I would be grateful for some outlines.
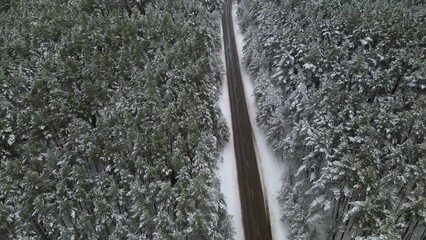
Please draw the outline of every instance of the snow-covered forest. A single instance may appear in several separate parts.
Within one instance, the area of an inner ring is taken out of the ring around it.
[[[223,76],[223,65],[220,58],[220,20],[223,2],[218,0],[0,0],[0,235],[0,239],[218,239],[232,239],[233,232],[215,172],[220,152],[229,134],[217,105],[219,90]]]
[[[385,0],[381,1],[359,0],[263,0],[242,0],[238,14],[245,39],[244,48],[244,62],[254,82],[256,99],[259,110],[257,120],[266,133],[270,145],[288,166],[289,171],[283,185],[281,201],[285,210],[282,216],[290,225],[290,239],[306,240],[319,239],[387,239],[426,239],[426,44],[426,2],[416,0]]]

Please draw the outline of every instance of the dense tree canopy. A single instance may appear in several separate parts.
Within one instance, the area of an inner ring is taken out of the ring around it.
[[[265,130],[271,146],[290,166],[282,196],[284,219],[289,220],[292,239],[426,239],[426,144],[425,140],[426,126],[426,6],[424,1],[398,0],[375,1],[363,0],[301,0],[265,1],[248,0],[242,1],[239,13],[241,27],[245,35],[244,60],[255,84],[255,92],[259,111],[257,121]]]
[[[232,230],[214,172],[221,148],[229,136],[216,104],[223,71],[219,56],[220,46],[219,31],[222,1],[170,0],[151,1],[143,0],[8,0],[0,2],[0,239],[232,239]]]

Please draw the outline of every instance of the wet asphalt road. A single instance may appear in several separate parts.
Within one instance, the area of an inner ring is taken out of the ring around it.
[[[233,138],[237,165],[238,183],[239,185],[245,240],[272,240],[271,229],[268,212],[265,202],[255,153],[250,119],[248,113],[242,80],[232,20],[232,0],[225,0],[224,14],[222,19],[226,62],[226,70],[228,85],[232,119]]]

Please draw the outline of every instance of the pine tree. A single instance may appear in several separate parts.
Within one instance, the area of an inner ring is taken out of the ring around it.
[[[423,202],[424,191],[418,189],[417,180],[421,186],[423,181],[415,177],[420,173],[424,138],[415,131],[422,132],[423,121],[418,118],[417,112],[423,112],[424,84],[424,25],[424,3],[408,1],[387,1],[378,3],[367,1],[350,2],[329,0],[320,2],[312,1],[269,1],[265,2],[251,1],[242,2],[239,14],[241,28],[245,33],[244,60],[254,81],[259,108],[258,121],[265,130],[272,148],[288,162],[289,170],[282,197],[285,210],[284,217],[289,220],[293,239],[419,239],[424,237],[425,221],[416,213]]]
[[[40,0],[11,2],[0,5],[1,31],[11,34],[0,34],[2,67],[0,65],[0,191],[0,239],[184,239],[189,235],[206,239],[232,239],[232,231],[214,171],[220,150],[227,138],[227,130],[221,119],[216,104],[222,74],[219,56],[220,1],[208,1],[202,4],[192,0],[168,1],[51,1]],[[201,192],[204,197],[195,200],[187,193]],[[194,213],[194,206],[196,213],[191,221],[183,217]]]

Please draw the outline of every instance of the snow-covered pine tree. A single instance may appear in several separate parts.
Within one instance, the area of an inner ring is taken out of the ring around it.
[[[426,227],[421,208],[426,194],[423,187],[424,181],[417,177],[424,170],[424,120],[418,117],[424,112],[425,83],[425,7],[422,1],[340,1],[334,0],[320,1],[269,1],[263,2],[247,0],[241,3],[239,14],[241,28],[245,33],[244,59],[255,84],[259,109],[258,122],[265,130],[272,148],[289,164],[289,171],[282,198],[285,209],[284,218],[290,222],[293,239],[425,239]]]
[[[0,239],[186,239],[188,235],[205,239],[232,239],[232,230],[214,173],[219,149],[227,138],[227,130],[215,105],[221,80],[222,68],[219,58],[219,22],[221,1],[207,1],[203,3],[193,0],[165,1],[93,1],[89,0],[67,1],[3,1],[0,5],[1,33],[0,100]],[[192,198],[190,194],[201,193],[203,197]],[[182,218],[196,212],[193,219]],[[188,204],[191,208],[182,207]]]

